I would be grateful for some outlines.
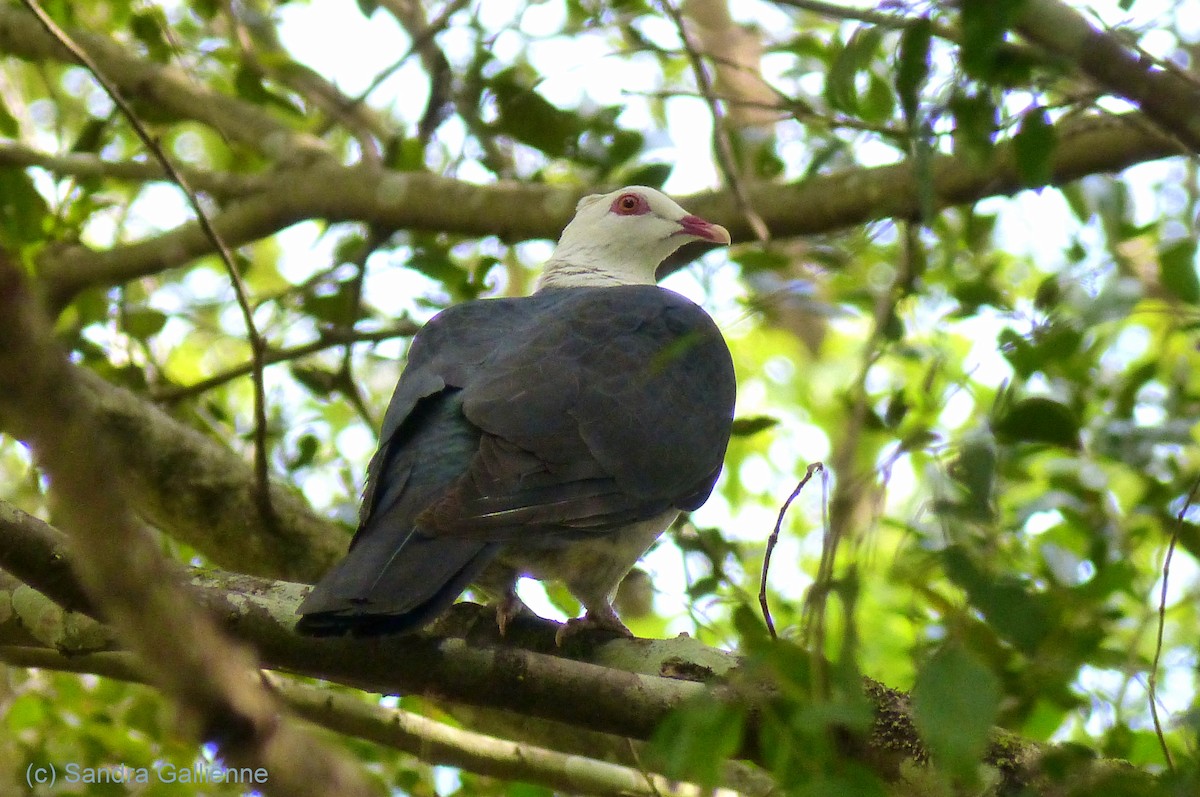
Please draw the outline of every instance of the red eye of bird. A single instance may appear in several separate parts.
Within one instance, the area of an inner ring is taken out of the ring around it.
[[[639,194],[635,193],[625,193],[615,199],[611,207],[611,211],[620,215],[638,215],[649,212],[649,205],[645,198]]]

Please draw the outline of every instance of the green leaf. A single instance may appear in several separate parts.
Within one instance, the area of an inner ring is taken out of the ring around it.
[[[294,471],[312,464],[320,448],[320,440],[311,433],[305,433],[297,440],[295,454],[289,457],[286,464],[289,471]]]
[[[696,580],[688,585],[686,591],[689,598],[695,600],[704,596],[716,594],[721,584],[721,579],[713,575],[707,575]]]
[[[768,271],[781,271],[790,265],[790,259],[786,254],[778,250],[757,248],[746,248],[738,251],[732,258],[734,262],[741,266],[744,272],[749,273]]]
[[[989,734],[997,715],[1002,693],[998,679],[978,657],[955,642],[948,642],[920,669],[912,693],[913,719],[935,762],[960,777],[972,775],[986,748]]]
[[[1057,306],[1062,298],[1062,289],[1057,275],[1052,275],[1045,278],[1038,286],[1035,293],[1034,302],[1035,308],[1044,312],[1051,310]]]
[[[579,115],[559,109],[531,88],[520,81],[515,70],[508,68],[486,82],[495,99],[498,117],[492,128],[551,156],[564,157],[568,155],[585,126]]]
[[[675,167],[673,163],[648,163],[636,166],[633,170],[627,173],[624,183],[630,185],[642,185],[660,189],[669,177]]]
[[[150,8],[146,10],[134,12],[130,20],[131,31],[136,39],[146,46],[148,54],[152,60],[161,63],[168,63],[173,53],[163,34],[167,24],[165,17],[161,9],[155,8]]]
[[[860,99],[859,106],[860,117],[866,122],[881,123],[887,121],[892,117],[895,107],[895,95],[891,85],[887,80],[875,74],[869,74],[866,92]]]
[[[958,454],[950,467],[950,475],[963,490],[966,499],[961,504],[959,514],[969,519],[984,521],[991,519],[996,475],[997,454],[991,437],[985,434],[973,434],[965,438]]]
[[[895,429],[903,420],[910,408],[907,398],[903,389],[894,390],[887,403],[883,416],[883,422],[886,428]]]
[[[17,120],[10,112],[2,96],[0,96],[0,135],[12,138],[18,137],[19,133],[19,124]]]
[[[994,137],[997,127],[997,109],[990,95],[985,92],[979,93],[955,93],[948,104],[955,120],[955,127],[953,137],[956,150],[960,150],[972,157],[983,160],[991,156],[994,145]]]
[[[336,391],[340,382],[338,373],[321,368],[293,363],[288,367],[293,377],[316,396],[326,398]]]
[[[1005,63],[998,57],[1007,32],[1012,26],[1022,0],[962,0],[960,21],[962,32],[962,39],[960,63],[967,75],[986,81],[994,80],[1003,77]]]
[[[1038,328],[1028,339],[1010,328],[1003,329],[998,336],[999,349],[1020,377],[1027,378],[1038,370],[1046,373],[1061,372],[1069,368],[1083,341],[1083,333],[1074,325],[1065,321]]]
[[[1080,449],[1080,423],[1074,412],[1064,404],[1045,397],[1031,397],[1018,402],[992,423],[992,429],[999,440],[1010,443],[1017,442],[1041,443],[1059,446],[1073,450]]]
[[[239,97],[255,104],[273,106],[299,117],[304,115],[302,109],[285,96],[268,88],[257,71],[242,65],[238,69],[235,75],[235,87]]]
[[[735,418],[732,424],[732,435],[739,437],[749,437],[761,431],[774,427],[780,423],[778,418],[767,416],[752,416]]]
[[[16,738],[25,730],[45,727],[48,714],[44,696],[36,692],[29,692],[12,698],[7,707],[4,723],[12,738]]]
[[[335,283],[319,285],[304,294],[301,301],[302,311],[318,320],[336,326],[348,326],[364,316],[364,310],[356,301],[355,281],[351,279]]]
[[[860,111],[857,83],[858,76],[861,71],[868,69],[873,61],[882,38],[882,33],[878,28],[871,26],[864,26],[856,29],[847,43],[834,59],[826,79],[825,97],[831,106],[849,114],[858,115]]]
[[[655,760],[661,763],[664,773],[670,777],[694,781],[702,786],[715,787],[720,781],[724,762],[736,752],[741,744],[745,715],[743,708],[715,701],[710,697],[705,696],[689,702],[667,716],[659,725],[652,737],[650,751]]]
[[[71,153],[97,153],[104,144],[107,131],[109,127],[109,119],[91,118],[83,125],[71,146]]]
[[[1013,140],[1014,153],[1019,174],[1026,185],[1041,186],[1048,184],[1053,176],[1052,159],[1057,141],[1057,135],[1054,127],[1050,123],[1044,107],[1036,106],[1023,113],[1021,125]]]
[[[1197,245],[1196,241],[1191,239],[1182,239],[1165,246],[1159,252],[1160,279],[1163,286],[1172,296],[1188,304],[1200,304],[1200,280],[1198,280],[1195,264]]]
[[[20,168],[0,168],[0,246],[15,249],[43,240],[44,223],[49,212],[48,206],[27,174]]]
[[[912,24],[905,28],[901,35],[895,82],[896,90],[900,98],[902,108],[909,125],[913,125],[918,116],[920,92],[928,77],[930,68],[931,23],[928,17],[921,17]]]
[[[396,136],[388,142],[384,155],[384,162],[389,168],[401,171],[421,171],[424,167],[424,147],[419,139]]]
[[[130,335],[139,339],[146,339],[158,333],[165,325],[168,317],[160,311],[148,308],[140,308],[126,312],[123,317],[123,328]]]
[[[777,142],[773,139],[769,139],[753,148],[752,162],[754,175],[760,179],[767,180],[778,177],[784,173],[787,165],[778,155],[776,147]]]

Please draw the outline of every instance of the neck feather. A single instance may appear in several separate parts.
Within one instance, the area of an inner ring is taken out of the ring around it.
[[[631,268],[632,263],[610,263],[601,258],[589,257],[572,257],[572,253],[562,253],[556,252],[546,264],[538,283],[538,289],[553,287],[602,287],[635,284],[655,284],[653,268]]]

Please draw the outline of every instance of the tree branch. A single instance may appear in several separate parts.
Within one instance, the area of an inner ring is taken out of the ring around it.
[[[248,64],[290,88],[332,119],[342,124],[357,139],[363,161],[379,163],[381,158],[379,141],[388,139],[393,133],[390,122],[374,109],[347,96],[333,83],[311,68],[294,60],[280,41],[275,19],[261,9],[230,4],[226,9],[236,36],[242,46],[242,54]]]
[[[566,754],[539,746],[510,741],[454,727],[402,709],[389,709],[334,691],[275,676],[266,676],[269,687],[291,711],[302,718],[333,731],[405,752],[429,764],[455,767],[488,777],[526,782],[565,792],[600,797],[696,797],[699,787],[584,756]],[[146,681],[132,655],[121,651],[69,656],[43,647],[0,647],[0,658],[12,665],[100,675],[119,680],[142,683]],[[719,788],[713,797],[736,797],[736,793]]]
[[[98,616],[95,606],[79,583],[69,564],[67,540],[61,532],[35,517],[4,501],[0,501],[0,567],[47,596],[69,611],[79,611]]]
[[[367,222],[391,229],[431,230],[473,236],[497,236],[506,241],[557,237],[581,196],[606,187],[587,188],[505,182],[479,185],[426,173],[382,171],[327,165],[278,173],[267,190],[231,206],[213,219],[216,229],[233,247],[258,239],[305,219]],[[747,185],[751,201],[769,227],[773,239],[828,232],[886,218],[909,219],[920,213],[921,182],[909,162],[887,166],[855,169],[793,183]],[[75,246],[45,252],[39,260],[39,272],[53,307],[61,306],[86,287],[115,285],[184,264],[208,252],[210,244],[195,224],[189,223],[150,239],[104,251]],[[1184,153],[1176,141],[1147,128],[1145,116],[1130,114],[1060,123],[1050,185],[1061,185],[1093,173],[1118,171],[1133,164]],[[934,208],[938,209],[999,195],[1010,195],[1028,187],[1022,180],[1009,144],[1001,143],[991,163],[983,167],[966,158],[944,155],[932,158]],[[732,196],[726,191],[697,194],[680,200],[688,208],[729,228],[735,240],[753,238],[753,233]],[[697,255],[693,248],[684,257]]]
[[[325,143],[311,135],[291,129],[257,107],[206,88],[176,68],[133,57],[129,48],[102,36],[85,31],[69,30],[70,34],[122,91],[169,114],[205,123],[229,139],[283,162],[296,162],[329,155]],[[52,60],[66,62],[73,60],[64,48],[46,32],[29,12],[4,4],[0,9],[0,51],[30,61]]]
[[[387,694],[422,694],[469,705],[496,708],[644,740],[670,711],[692,699],[729,702],[752,707],[772,697],[772,687],[761,679],[762,669],[747,669],[740,658],[685,637],[666,640],[580,637],[561,650],[555,643],[557,623],[520,616],[501,639],[490,608],[460,602],[426,634],[366,639],[309,639],[294,634],[295,608],[306,590],[300,585],[211,570],[191,569],[196,598],[224,623],[227,631],[257,647],[264,666]],[[865,738],[843,740],[842,754],[868,766],[890,783],[905,779],[905,772],[927,760],[924,748],[914,728],[907,695],[865,678],[865,692],[875,711],[875,724]],[[997,729],[985,759],[1002,778],[996,793],[1060,794],[1040,770],[1044,756],[1053,756],[1056,748],[1034,744]],[[1109,760],[1088,760],[1071,772],[1073,783],[1091,783],[1100,788],[1111,777],[1146,788],[1154,778]],[[758,713],[749,712],[744,742],[737,755],[770,767],[758,745]],[[74,660],[85,670],[103,673],[111,653],[91,653]],[[11,549],[0,547],[0,568],[29,569],[5,558]],[[19,649],[0,650],[0,658],[21,662]],[[22,526],[0,526],[0,532],[23,534]],[[52,528],[40,537],[52,543],[56,533]],[[14,550],[29,552],[37,545],[22,545]]]
[[[110,466],[124,474],[129,495],[139,513],[172,536],[200,550],[216,564],[258,574],[313,582],[344,553],[349,532],[315,514],[297,493],[276,483],[272,487],[272,505],[277,515],[278,529],[272,530],[260,521],[254,498],[254,478],[250,466],[222,442],[206,436],[176,420],[134,394],[113,385],[84,368],[73,368],[74,379],[81,385],[79,398],[97,419],[99,434],[113,457]]]
[[[272,528],[277,522],[271,502],[267,432],[266,392],[263,377],[265,342],[256,325],[246,285],[230,248],[213,227],[209,216],[196,193],[154,137],[149,132],[123,93],[104,72],[96,61],[73,39],[54,22],[35,0],[22,0],[48,33],[67,49],[73,58],[86,69],[118,108],[146,149],[186,196],[198,224],[222,263],[233,287],[238,307],[241,311],[248,341],[252,352],[252,381],[253,387],[255,495],[257,508],[265,525]]]
[[[262,766],[270,772],[270,792],[293,795],[375,794],[357,768],[293,724],[281,721],[274,701],[252,674],[256,668],[248,649],[225,638],[210,619],[195,611],[191,600],[177,586],[177,571],[158,554],[156,544],[129,508],[81,388],[28,289],[21,268],[5,257],[0,265],[0,426],[27,442],[49,478],[55,509],[72,532],[77,553],[72,562],[88,595],[140,660],[154,683],[176,701],[200,738],[217,742],[224,755],[239,765]]]
[[[265,353],[265,365],[293,361],[336,346],[365,342],[376,342],[413,336],[421,327],[413,321],[402,321],[388,328],[369,331],[357,331],[349,329],[334,329],[322,330],[318,338],[310,342],[285,349],[267,349]],[[153,401],[168,403],[195,396],[252,373],[253,363],[244,363],[192,384],[166,388],[153,392]]]
[[[1068,60],[1106,89],[1114,92],[1135,104],[1164,131],[1176,137],[1192,152],[1200,150],[1200,116],[1195,111],[1200,105],[1200,84],[1179,70],[1166,68],[1133,51],[1115,34],[1096,29],[1078,12],[1058,0],[1027,0],[1020,7],[1016,29],[1025,38],[1051,52]]]
[[[169,182],[169,178],[159,165],[146,161],[109,161],[93,155],[78,153],[52,154],[12,141],[0,140],[0,165],[38,167],[54,174],[83,178],[96,177],[133,182]],[[237,174],[185,168],[180,170],[192,187],[218,198],[230,198],[253,193],[263,189],[267,179],[260,175]]]
[[[681,13],[670,0],[660,0],[661,7],[674,23],[683,48],[690,62],[699,93],[708,107],[713,126],[712,131],[713,150],[727,187],[736,203],[740,213],[758,241],[764,245],[769,243],[770,231],[752,203],[746,189],[743,172],[735,155],[724,112],[713,91],[713,82],[697,46],[693,41]]]

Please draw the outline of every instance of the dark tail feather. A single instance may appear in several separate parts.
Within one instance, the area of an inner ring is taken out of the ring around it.
[[[303,601],[297,611],[302,617],[295,627],[300,634],[314,636],[395,634],[417,630],[441,614],[482,571],[498,552],[499,544],[458,539],[430,538],[413,531],[400,545],[383,546],[383,540],[366,539],[353,547],[347,557],[331,570]]]

